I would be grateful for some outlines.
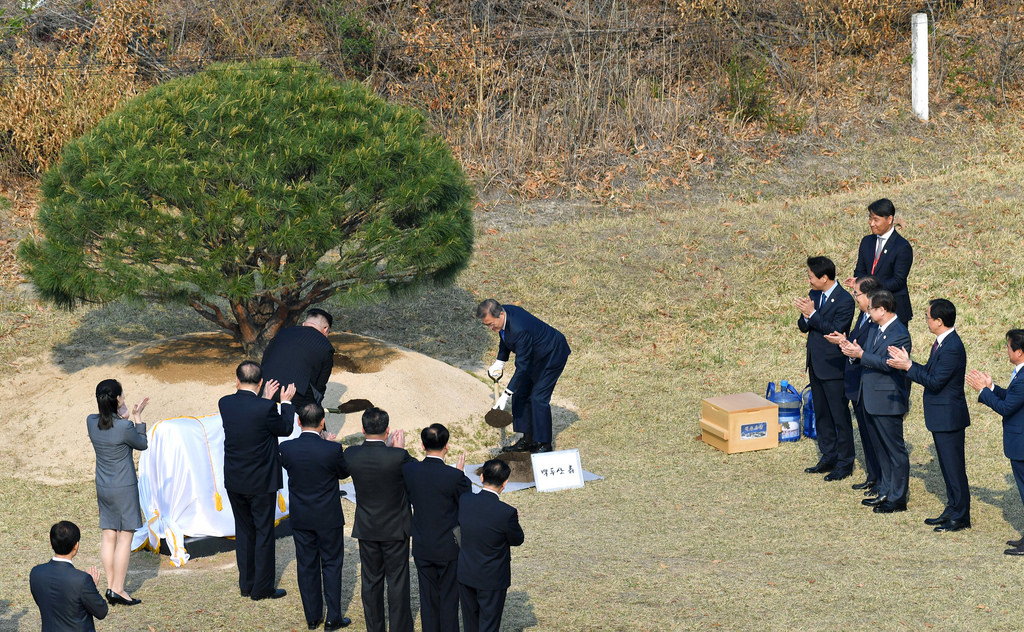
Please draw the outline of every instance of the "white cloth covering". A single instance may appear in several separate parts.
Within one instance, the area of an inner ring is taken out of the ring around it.
[[[148,547],[159,551],[161,539],[165,539],[173,566],[180,566],[190,559],[183,542],[186,536],[232,537],[235,533],[233,516],[223,480],[224,433],[220,414],[198,417],[184,417],[168,419],[152,424],[148,431],[148,449],[140,453],[139,470],[139,491],[144,523],[134,534],[132,550]],[[278,493],[277,521],[288,515],[287,473],[284,473],[284,486]],[[298,436],[300,431],[297,424],[292,434],[279,440],[284,441]]]

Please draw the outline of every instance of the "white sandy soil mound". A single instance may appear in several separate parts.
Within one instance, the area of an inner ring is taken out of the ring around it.
[[[85,418],[96,411],[95,385],[105,378],[116,378],[122,383],[129,407],[144,397],[151,398],[142,420],[150,424],[164,418],[216,414],[219,397],[234,392],[234,369],[242,353],[226,334],[198,334],[131,347],[108,358],[105,363],[69,374],[47,362],[29,363],[0,383],[7,404],[0,420],[0,457],[14,466],[18,476],[53,483],[94,478],[94,454],[87,435]],[[431,358],[375,339],[346,334],[331,334],[331,340],[336,350],[334,371],[323,403],[331,409],[350,399],[365,399],[389,412],[392,428],[418,429],[437,421],[450,427],[463,422],[483,424],[482,418],[492,404],[491,388],[471,374]],[[341,437],[361,432],[360,413],[327,415],[327,428]],[[407,432],[407,445],[418,445],[418,436]]]

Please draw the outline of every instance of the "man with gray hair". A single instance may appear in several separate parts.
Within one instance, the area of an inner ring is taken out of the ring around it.
[[[522,434],[521,440],[503,449],[507,451],[528,452],[552,452],[552,422],[550,406],[551,395],[571,352],[565,336],[560,332],[523,309],[514,305],[501,305],[494,299],[486,299],[477,306],[476,317],[500,337],[497,359],[487,371],[492,380],[499,378],[511,352],[516,354],[516,371],[504,392],[495,404],[494,408],[504,408],[510,397],[512,401],[513,429]]]

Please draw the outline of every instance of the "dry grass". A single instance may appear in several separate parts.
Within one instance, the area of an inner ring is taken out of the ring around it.
[[[381,335],[395,329],[397,342],[479,367],[495,345],[467,313],[477,299],[492,295],[521,303],[565,332],[575,350],[555,395],[570,398],[581,412],[555,438],[560,448],[579,447],[585,468],[607,477],[582,489],[553,494],[517,493],[505,498],[519,508],[527,539],[513,554],[513,579],[503,628],[550,630],[802,630],[1019,629],[1019,609],[1011,597],[1024,589],[1020,561],[1002,555],[1003,541],[1024,530],[1024,512],[1003,455],[997,415],[975,403],[967,436],[968,468],[974,499],[972,531],[936,535],[920,521],[939,512],[945,494],[915,385],[906,429],[911,451],[910,511],[882,517],[865,510],[847,483],[828,484],[801,471],[818,456],[809,440],[768,451],[727,456],[694,440],[701,397],[762,388],[768,379],[802,381],[803,347],[790,301],[807,290],[803,262],[808,254],[828,253],[844,273],[852,269],[857,243],[866,230],[863,207],[878,196],[894,198],[917,254],[909,288],[917,310],[935,295],[954,300],[971,367],[992,371],[1003,384],[1010,369],[1000,348],[1005,330],[1022,325],[1024,264],[1020,256],[1021,167],[1018,152],[1023,136],[1017,124],[995,128],[918,130],[896,126],[880,136],[835,144],[836,155],[766,166],[753,164],[679,198],[635,199],[628,213],[608,209],[563,223],[480,235],[474,260],[456,288],[350,312],[342,327]],[[141,630],[299,629],[302,624],[289,539],[278,542],[280,584],[290,596],[274,603],[251,604],[236,597],[231,554],[221,554],[174,571],[148,553],[134,555],[129,588],[146,601],[142,607],[116,611],[102,629]],[[86,527],[82,563],[99,561],[92,485],[42,487],[0,476],[0,549],[9,555],[0,585],[0,629],[33,629],[39,622],[25,579],[30,565],[46,559],[45,532],[54,519],[68,517]],[[346,550],[345,599],[356,630],[362,625],[354,541]],[[54,315],[70,331],[27,340],[20,332],[2,343],[44,351],[47,342],[85,336]],[[116,327],[89,320],[97,331],[132,331],[131,320],[147,317],[125,313]],[[928,348],[923,318],[915,318],[910,329],[918,348]],[[483,446],[483,435],[457,439]],[[851,184],[828,183],[841,176]]]

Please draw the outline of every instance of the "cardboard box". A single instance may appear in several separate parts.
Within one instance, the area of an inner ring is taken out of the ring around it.
[[[753,393],[749,392],[703,399],[700,425],[703,442],[729,454],[777,447],[780,428],[778,417],[778,405]]]

